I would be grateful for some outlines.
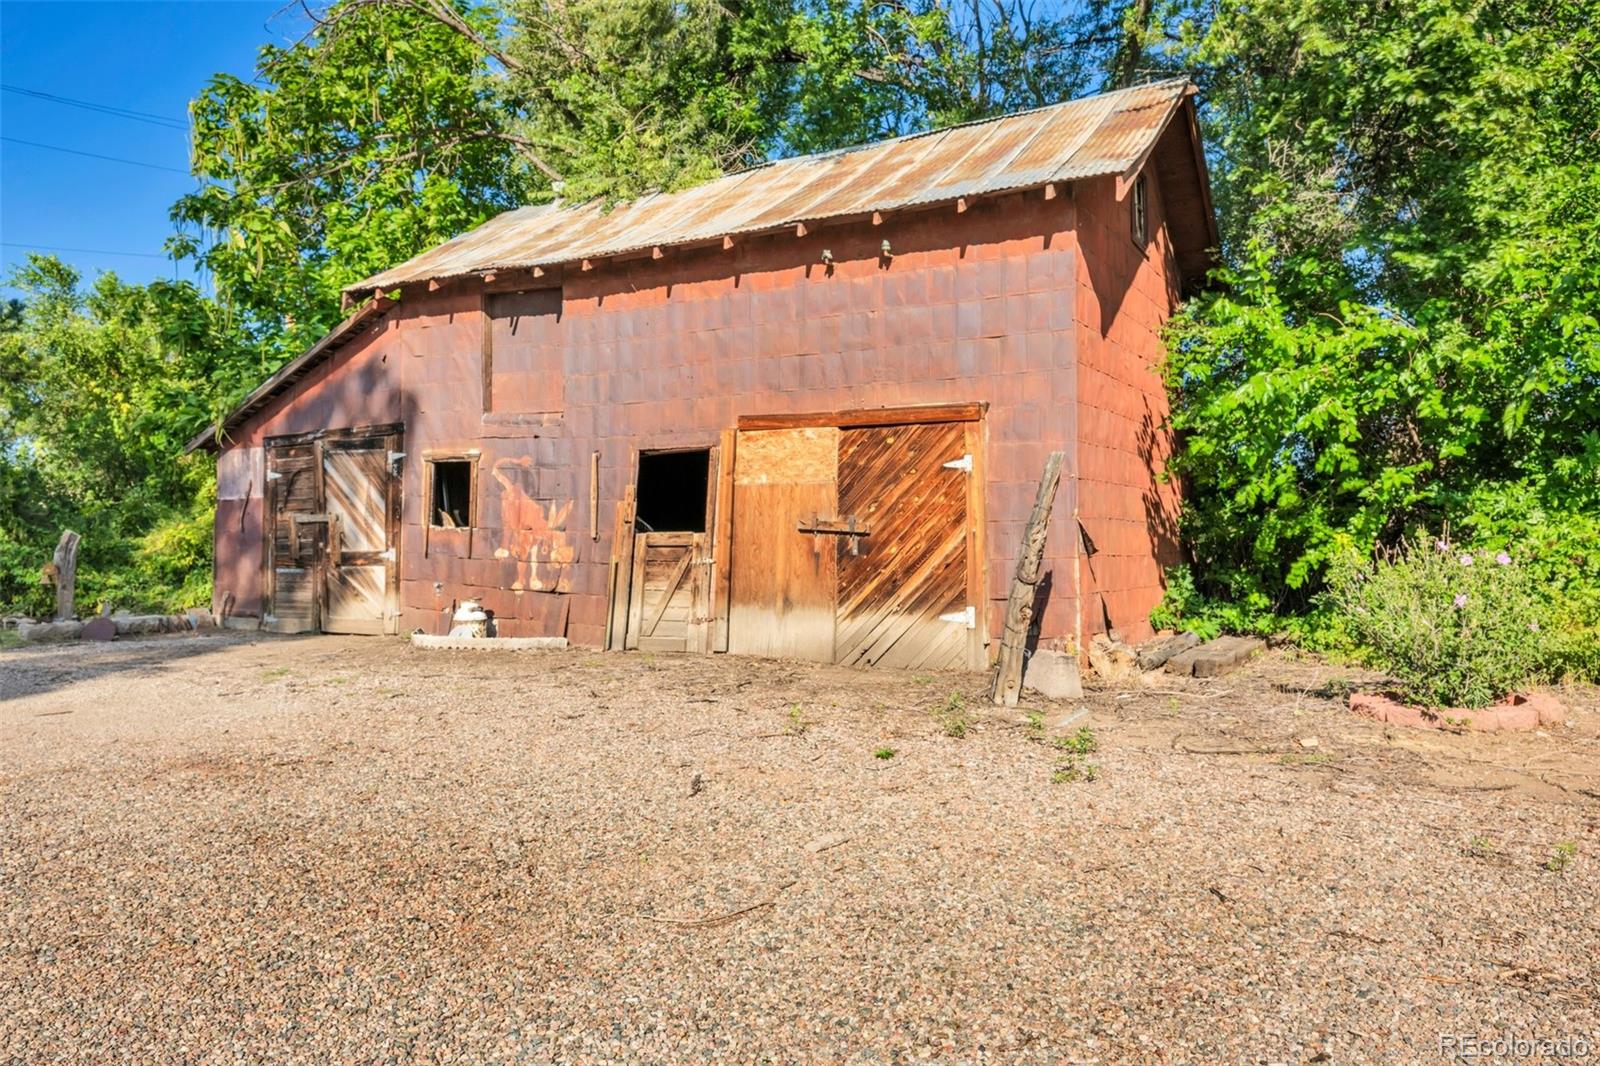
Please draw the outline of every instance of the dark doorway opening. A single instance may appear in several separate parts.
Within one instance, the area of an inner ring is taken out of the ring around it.
[[[636,504],[636,528],[644,532],[706,532],[710,450],[698,450],[645,453],[640,454]]]

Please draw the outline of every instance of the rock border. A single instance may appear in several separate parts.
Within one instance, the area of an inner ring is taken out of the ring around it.
[[[1514,694],[1501,702],[1488,707],[1475,709],[1455,708],[1429,709],[1402,703],[1381,692],[1354,692],[1348,697],[1351,712],[1387,723],[1417,728],[1490,732],[1509,731],[1528,731],[1565,724],[1566,706],[1554,696],[1547,693]]]

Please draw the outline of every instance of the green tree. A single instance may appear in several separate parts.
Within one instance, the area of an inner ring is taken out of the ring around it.
[[[175,607],[207,601],[211,471],[204,459],[179,459],[183,443],[214,415],[215,398],[235,388],[242,361],[236,336],[217,308],[186,282],[131,286],[106,273],[85,289],[77,273],[53,257],[33,255],[9,280],[22,293],[19,316],[0,329],[0,523],[0,604],[7,609],[39,608],[39,567],[48,560],[61,529],[69,526],[84,534],[79,583],[86,606],[105,596],[121,607]]]
[[[456,235],[508,207],[548,194],[551,171],[510,132],[511,114],[503,105],[491,50],[499,22],[495,10],[462,3],[343,1],[319,18],[305,38],[290,47],[264,46],[255,82],[218,74],[193,104],[195,190],[173,206],[173,217],[186,231],[171,243],[211,272],[221,302],[240,316],[240,330],[265,347],[267,367],[308,344],[337,321],[339,289]]]
[[[1266,610],[1304,607],[1337,554],[1390,542],[1419,525],[1537,553],[1553,590],[1600,618],[1600,304],[1600,129],[1593,103],[1600,91],[1600,23],[1589,4],[1508,0],[1420,0],[1405,4],[1371,4],[1354,0],[1228,0],[1193,37],[1208,86],[1208,117],[1229,268],[1219,289],[1190,304],[1174,325],[1169,373],[1182,449],[1176,465],[1187,481],[1186,534],[1208,589]]]

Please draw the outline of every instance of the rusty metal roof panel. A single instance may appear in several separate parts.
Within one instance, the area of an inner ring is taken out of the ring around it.
[[[545,266],[861,214],[1127,171],[1141,162],[1191,88],[1187,80],[1175,79],[864,146],[768,163],[677,193],[650,195],[605,211],[597,204],[549,204],[512,210],[403,264],[349,287],[352,292],[492,270]]]

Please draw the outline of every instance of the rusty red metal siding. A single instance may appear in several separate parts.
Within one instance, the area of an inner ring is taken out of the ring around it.
[[[401,572],[403,627],[442,631],[454,601],[478,595],[498,614],[504,634],[564,633],[577,644],[599,644],[604,634],[612,516],[642,449],[713,445],[738,416],[985,401],[988,605],[991,634],[997,633],[1016,548],[1047,452],[1063,448],[1084,489],[1063,492],[1046,552],[1052,587],[1042,617],[1045,638],[1071,639],[1079,613],[1072,582],[1077,543],[1069,522],[1075,499],[1090,517],[1129,523],[1113,554],[1129,569],[1115,590],[1117,609],[1142,600],[1156,567],[1149,536],[1135,540],[1130,506],[1150,477],[1112,455],[1140,456],[1140,427],[1159,422],[1159,380],[1149,366],[1151,337],[1169,305],[1162,266],[1115,267],[1111,282],[1127,274],[1128,293],[1105,321],[1108,288],[1101,269],[1079,255],[1079,222],[1095,255],[1114,244],[1097,184],[1082,198],[1034,190],[978,201],[962,214],[951,207],[774,237],[567,272],[558,326],[563,372],[560,413],[483,411],[481,294],[474,281],[408,292],[381,328],[352,342],[307,381],[248,420],[229,448],[259,447],[270,436],[393,421],[406,425]],[[422,497],[426,454],[478,452],[477,528],[427,531]],[[219,589],[260,565],[259,542],[219,534]],[[589,455],[601,453],[599,540],[588,529]],[[538,383],[509,383],[511,396],[548,396]],[[1093,366],[1079,366],[1080,344],[1092,349]]]
[[[1161,600],[1164,568],[1178,562],[1178,485],[1161,477],[1172,452],[1167,399],[1161,372],[1164,350],[1161,331],[1178,302],[1178,281],[1159,183],[1152,176],[1148,183],[1149,246],[1141,248],[1132,241],[1129,198],[1117,200],[1115,179],[1096,179],[1078,185],[1080,262],[1076,300],[1079,399],[1075,505],[1095,551],[1083,558],[1084,635],[1105,631],[1108,622],[1130,641],[1150,635],[1149,612]]]

